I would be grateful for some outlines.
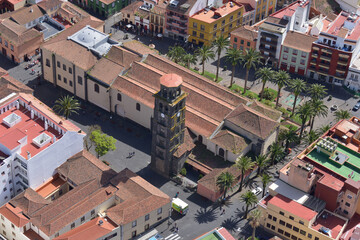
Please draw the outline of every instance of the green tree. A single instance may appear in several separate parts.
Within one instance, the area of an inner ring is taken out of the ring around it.
[[[215,49],[215,53],[217,54],[217,68],[215,81],[219,80],[218,79],[220,64],[220,60],[221,52],[229,46],[230,42],[229,40],[222,35],[220,36],[214,40],[212,44]]]
[[[241,58],[241,51],[235,48],[229,48],[226,53],[226,59],[232,66],[232,71],[230,85],[229,87],[231,88],[233,84],[233,80],[235,72],[235,68],[237,64],[238,65]]]
[[[260,53],[251,48],[247,50],[246,50],[244,54],[242,56],[241,61],[243,65],[243,66],[246,70],[245,80],[243,94],[247,93],[246,92],[248,79],[249,77],[249,73],[252,68],[256,70],[257,66],[261,64],[260,60],[261,58]]]
[[[310,130],[308,134],[307,134],[305,139],[307,144],[309,145],[314,142],[314,141],[320,137],[320,132],[314,130]]]
[[[96,130],[99,130],[101,133],[101,127],[98,125],[91,125],[88,130],[87,132],[88,132],[84,138],[84,144],[87,151],[89,151],[92,147],[93,143],[90,139],[91,133]]]
[[[306,82],[301,79],[297,78],[293,80],[289,85],[291,89],[294,94],[295,97],[293,105],[292,114],[293,115],[294,115],[295,111],[296,104],[298,96],[304,91],[306,90]]]
[[[296,142],[298,139],[298,137],[296,133],[296,129],[294,128],[289,128],[291,129],[283,130],[281,131],[279,135],[279,140],[285,142],[285,149],[288,149],[290,144]]]
[[[343,119],[349,119],[351,116],[349,111],[342,109],[339,110],[334,113],[334,114],[336,118],[337,121],[339,121]]]
[[[314,100],[310,101],[312,114],[312,119],[310,128],[310,132],[313,128],[314,122],[316,117],[323,116],[321,117],[326,117],[328,113],[328,107],[324,104],[322,100],[318,99],[316,100]]]
[[[200,74],[204,75],[205,67],[205,63],[210,60],[215,58],[215,55],[213,50],[209,46],[203,45],[202,47],[197,49],[196,51],[196,55],[200,58],[200,61],[202,65],[202,73]]]
[[[183,58],[186,53],[186,51],[180,46],[171,46],[173,47],[169,47],[169,51],[168,51],[167,55],[170,59],[176,63],[180,63],[181,62]]]
[[[260,78],[261,78],[262,84],[262,89],[260,93],[260,102],[263,98],[263,95],[266,83],[273,80],[274,74],[275,72],[269,67],[263,67],[259,69],[258,69],[256,73],[256,76]]]
[[[95,150],[97,154],[98,159],[99,158],[104,155],[109,151],[113,151],[116,150],[116,145],[115,147],[116,140],[112,137],[107,135],[99,130],[94,130],[96,131],[91,132],[90,140],[94,143],[95,147]]]
[[[274,165],[275,164],[275,160],[283,153],[283,149],[279,143],[277,142],[275,142],[270,145],[269,153],[270,157],[271,165]]]
[[[80,104],[77,99],[73,98],[75,97],[73,96],[66,95],[55,101],[54,110],[58,111],[60,113],[62,112],[66,119],[73,113],[78,114],[78,112],[77,112],[80,108]]]
[[[247,191],[247,192],[241,195],[241,202],[242,200],[245,204],[246,208],[244,218],[245,220],[247,217],[248,211],[250,206],[251,206],[257,203],[257,199],[256,195],[252,192],[251,191]]]
[[[281,93],[281,89],[288,84],[290,80],[290,76],[286,71],[280,70],[275,74],[273,81],[278,87],[278,92],[276,102],[276,109],[278,106]]]
[[[329,124],[325,124],[327,125],[324,125],[319,128],[319,132],[322,134],[326,132],[331,129],[331,126]]]
[[[263,188],[262,197],[264,197],[266,190],[267,185],[271,182],[272,178],[271,176],[267,174],[263,174],[262,177],[262,186]]]
[[[255,162],[258,167],[257,172],[257,176],[261,174],[264,168],[268,165],[269,161],[266,155],[261,154],[257,156],[256,155]]]
[[[252,233],[252,240],[256,240],[255,233],[256,233],[256,229],[259,225],[260,227],[260,220],[262,217],[262,212],[258,209],[256,209],[250,212],[249,220],[249,223],[253,230]]]
[[[231,189],[233,184],[234,184],[235,180],[234,176],[231,173],[227,172],[222,172],[218,177],[216,181],[216,184],[220,189],[223,193],[223,198],[226,198],[226,194],[229,189]]]
[[[191,64],[196,64],[197,62],[197,56],[194,54],[188,53],[184,55],[183,54],[182,61],[189,70],[191,66]]]
[[[308,89],[307,91],[312,100],[316,100],[321,99],[327,95],[327,89],[321,84],[312,84]]]
[[[242,191],[243,182],[244,176],[247,170],[251,169],[254,165],[256,163],[252,162],[251,158],[246,156],[242,156],[236,160],[236,164],[237,166],[241,171],[241,179],[239,189],[238,191]]]
[[[308,118],[310,118],[312,111],[311,105],[310,102],[305,102],[304,104],[300,105],[297,109],[296,113],[301,120],[301,123],[300,135],[299,137],[301,141],[302,137],[306,122]]]

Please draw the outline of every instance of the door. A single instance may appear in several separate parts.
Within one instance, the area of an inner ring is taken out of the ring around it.
[[[295,66],[294,65],[290,65],[289,72],[291,73],[295,73]]]
[[[5,56],[7,56],[7,53],[5,48],[2,48],[2,54]]]
[[[287,64],[285,63],[281,63],[281,65],[280,69],[282,70],[287,71]]]
[[[305,69],[303,68],[298,68],[298,74],[303,76],[305,73]]]

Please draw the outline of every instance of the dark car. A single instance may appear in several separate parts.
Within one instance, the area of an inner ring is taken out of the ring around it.
[[[356,111],[360,108],[360,103],[357,103],[353,108],[353,109],[351,110]]]

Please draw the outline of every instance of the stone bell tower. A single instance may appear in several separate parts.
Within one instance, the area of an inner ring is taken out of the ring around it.
[[[173,154],[184,141],[185,119],[185,102],[187,94],[181,91],[182,77],[176,74],[165,74],[160,79],[160,91],[154,95],[155,99],[154,114],[152,121],[152,137],[151,160],[150,166],[156,172],[164,176],[169,177],[179,172],[178,165],[173,158]]]

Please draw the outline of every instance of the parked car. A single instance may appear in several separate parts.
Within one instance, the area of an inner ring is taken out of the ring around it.
[[[338,106],[336,105],[332,105],[330,109],[333,111],[336,111],[338,108]]]
[[[356,111],[360,108],[360,103],[357,103],[353,108],[353,109],[351,110]]]
[[[262,192],[262,188],[261,187],[257,187],[253,189],[250,191],[256,195],[258,195]]]

